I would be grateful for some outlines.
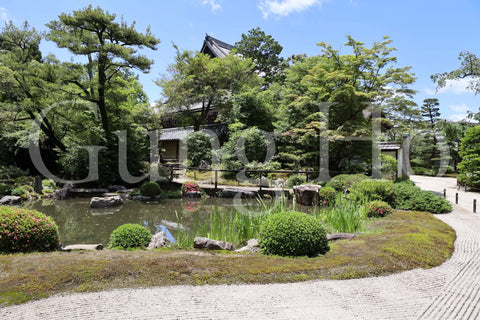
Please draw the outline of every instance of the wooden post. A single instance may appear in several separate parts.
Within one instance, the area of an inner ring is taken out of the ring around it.
[[[473,201],[473,212],[476,213],[477,201],[475,198]]]
[[[171,171],[170,176],[170,181],[173,181],[174,175],[174,171],[173,166],[170,167]]]
[[[215,185],[214,190],[215,194],[217,192],[218,182],[218,170],[215,170]]]
[[[446,198],[446,189],[444,189],[443,192],[443,197]]]
[[[458,193],[456,193],[455,203],[458,205],[458,197],[459,199]]]
[[[260,177],[258,181],[259,181],[259,192],[261,192],[262,188],[262,182],[263,172],[260,172]]]

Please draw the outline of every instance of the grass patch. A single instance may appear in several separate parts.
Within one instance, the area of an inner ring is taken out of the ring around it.
[[[272,256],[236,254],[189,249],[185,250],[165,249],[153,251],[121,251],[107,250],[95,252],[64,252],[0,255],[0,306],[22,303],[60,293],[89,292],[121,288],[136,288],[154,286],[218,284],[291,282],[319,279],[345,279],[384,275],[416,268],[429,268],[439,265],[452,255],[455,233],[451,228],[428,213],[395,211],[392,215],[382,219],[369,220],[364,227],[366,233],[348,241],[330,242],[331,249],[326,255],[313,258],[301,257],[291,258]]]

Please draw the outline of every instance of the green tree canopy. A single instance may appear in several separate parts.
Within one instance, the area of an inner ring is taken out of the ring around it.
[[[242,34],[241,40],[235,43],[234,53],[238,53],[247,58],[251,58],[255,64],[257,72],[264,77],[266,83],[269,84],[276,80],[280,80],[282,78],[286,64],[284,60],[280,55],[283,49],[283,48],[271,35],[267,35],[258,27],[248,31],[248,34]]]
[[[165,99],[164,106],[166,112],[182,114],[187,123],[194,126],[196,131],[204,124],[214,108],[220,113],[229,111],[232,104],[232,98],[237,94],[260,84],[260,80],[254,70],[255,66],[250,59],[244,59],[234,55],[229,55],[224,58],[211,58],[206,54],[181,51],[177,49],[175,63],[169,66],[169,74],[156,82],[162,89],[162,94]]]
[[[475,127],[467,129],[465,133],[465,137],[461,140],[460,153],[462,160],[459,164],[458,167],[460,175],[458,177],[459,182],[466,184],[468,186],[476,188],[480,188],[480,126],[475,126]]]
[[[89,62],[86,66],[88,73],[88,80],[83,81],[78,78],[78,74],[72,72],[73,78],[66,78],[67,82],[74,84],[77,88],[76,95],[83,99],[97,103],[101,117],[103,130],[109,136],[110,126],[106,100],[106,93],[112,81],[121,70],[136,69],[143,72],[148,72],[153,61],[138,53],[138,49],[145,47],[155,50],[159,40],[153,36],[148,27],[145,34],[135,31],[135,22],[129,26],[125,21],[115,22],[116,15],[105,12],[99,7],[93,9],[91,5],[81,10],[75,11],[71,14],[63,13],[59,15],[59,20],[54,20],[47,24],[50,30],[47,36],[48,39],[53,41],[61,48],[66,48],[74,54],[87,57]],[[82,66],[72,66],[72,69],[78,69]]]

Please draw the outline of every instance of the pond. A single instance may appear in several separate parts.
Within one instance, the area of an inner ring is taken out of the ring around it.
[[[146,203],[128,200],[121,206],[115,208],[93,209],[89,206],[90,199],[82,198],[76,198],[67,200],[41,200],[30,204],[29,208],[35,209],[53,218],[59,227],[60,241],[63,245],[86,243],[101,243],[106,246],[109,242],[110,235],[114,229],[123,224],[130,223],[135,223],[145,226],[153,233],[167,229],[174,238],[178,229],[189,230],[197,219],[206,219],[211,211],[216,209],[230,211],[236,210],[247,213],[259,203],[255,200],[239,200],[216,198],[194,199],[167,199],[157,203]]]

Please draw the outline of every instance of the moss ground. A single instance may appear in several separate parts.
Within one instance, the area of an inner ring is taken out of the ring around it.
[[[60,293],[85,292],[99,291],[117,288],[133,288],[154,286],[252,283],[292,282],[319,279],[345,279],[384,275],[416,268],[429,268],[439,265],[450,257],[454,249],[455,232],[447,225],[427,213],[396,211],[386,218],[372,220],[368,223],[366,232],[350,241],[339,241],[330,243],[331,250],[326,255],[313,258],[302,257],[292,258],[258,255],[243,255],[221,252],[189,250],[162,249],[155,251],[119,251],[107,250],[96,252],[64,252],[0,255],[0,305],[18,304]]]

